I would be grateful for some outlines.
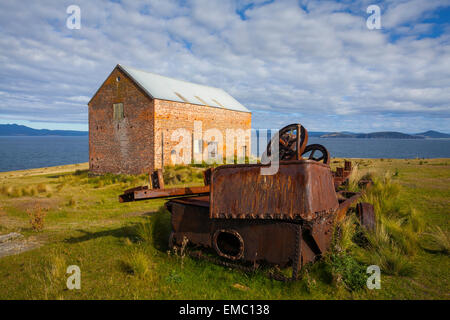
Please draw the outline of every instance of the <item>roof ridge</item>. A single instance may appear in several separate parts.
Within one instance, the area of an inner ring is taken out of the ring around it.
[[[122,64],[118,64],[119,66],[123,68],[127,68],[134,69],[134,70],[142,72],[147,73],[158,76],[163,77],[167,79],[184,82],[187,83],[205,87],[220,90],[227,92],[221,88],[207,85],[202,84],[185,80],[181,79],[179,79],[167,76],[152,72],[140,69],[134,67],[126,66]]]
[[[173,78],[167,76],[161,75],[121,64],[117,64],[117,68],[121,69],[127,75],[147,94],[152,98],[202,105],[221,108],[238,111],[252,113],[248,109],[222,88],[215,87]],[[200,100],[197,96],[201,98]]]

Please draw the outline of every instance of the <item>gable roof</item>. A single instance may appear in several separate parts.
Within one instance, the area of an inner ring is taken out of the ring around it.
[[[121,69],[127,75],[152,98],[201,105],[205,105],[220,108],[244,112],[250,112],[247,108],[222,89],[188,82],[167,77],[144,71],[119,64],[116,66]]]

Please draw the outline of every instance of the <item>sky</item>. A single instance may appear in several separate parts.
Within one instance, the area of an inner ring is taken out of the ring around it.
[[[253,128],[278,128],[294,122],[302,123],[309,131],[351,131],[355,132],[396,131],[415,133],[432,129],[450,133],[450,0],[371,1],[211,0],[158,1],[114,0],[27,1],[1,0],[0,8],[0,123],[17,123],[36,128],[88,130],[88,101],[118,63],[180,79],[222,88],[251,110]],[[77,5],[80,9],[80,29],[69,29],[67,7]],[[373,12],[366,12],[370,4],[380,7],[380,29],[369,29],[366,22]]]

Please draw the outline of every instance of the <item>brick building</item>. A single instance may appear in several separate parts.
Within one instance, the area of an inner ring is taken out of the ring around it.
[[[91,173],[124,173],[133,174],[146,173],[164,166],[182,162],[186,163],[206,161],[215,161],[220,163],[223,157],[235,156],[239,157],[250,156],[250,144],[251,112],[222,89],[191,83],[162,76],[121,65],[117,65],[89,102],[89,165]]]

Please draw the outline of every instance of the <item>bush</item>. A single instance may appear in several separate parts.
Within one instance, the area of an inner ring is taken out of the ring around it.
[[[34,231],[42,231],[44,227],[45,218],[46,216],[46,210],[42,209],[38,203],[36,203],[34,208],[33,210],[29,209],[27,210],[27,214],[29,217],[31,226]]]
[[[41,183],[37,185],[37,191],[40,193],[44,193],[50,191],[50,187],[47,184]]]
[[[342,253],[332,253],[327,257],[327,261],[332,278],[336,284],[343,284],[348,290],[353,291],[363,288],[366,284],[367,279],[366,268],[363,264],[359,263],[355,258],[348,254]]]

